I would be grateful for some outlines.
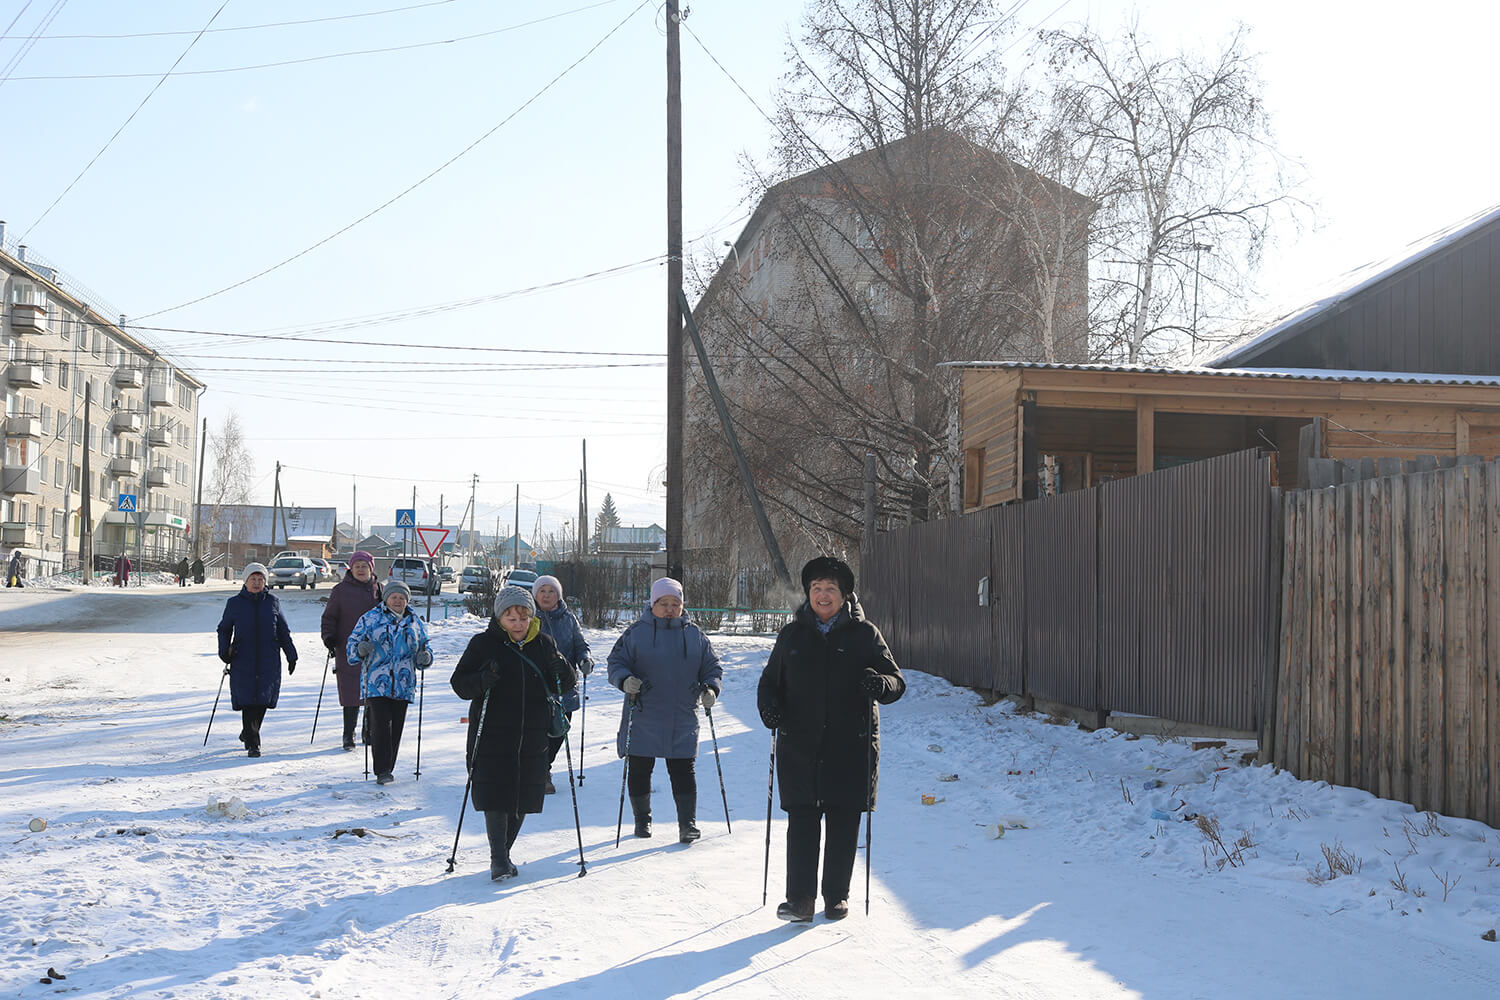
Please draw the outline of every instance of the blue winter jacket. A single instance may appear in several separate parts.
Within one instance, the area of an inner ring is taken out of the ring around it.
[[[575,688],[564,693],[564,707],[569,713],[579,708],[579,693],[576,685],[583,661],[590,658],[590,649],[579,622],[568,608],[565,600],[560,599],[558,605],[550,611],[537,610],[537,616],[543,632],[552,638],[560,654],[575,670]]]
[[[722,688],[722,669],[708,637],[686,617],[660,620],[648,610],[619,637],[608,658],[608,677],[610,684],[620,689],[628,676],[638,676],[645,685],[635,701],[635,718],[631,722],[632,698],[625,699],[617,740],[617,752],[625,757],[628,727],[630,756],[677,758],[696,758],[699,739],[700,693],[706,687],[718,694]]]
[[[369,610],[357,621],[346,645],[346,652],[349,664],[361,672],[360,698],[387,697],[413,702],[416,698],[417,684],[416,671],[415,656],[418,651],[430,645],[423,621],[408,608],[399,618],[382,603]],[[356,651],[361,641],[370,641],[375,650],[363,662]]]
[[[276,707],[281,679],[281,652],[285,652],[288,662],[294,665],[298,657],[287,622],[281,611],[278,599],[267,588],[255,595],[243,587],[238,594],[228,599],[217,632],[220,660],[227,658],[232,647],[234,654],[229,664],[232,707],[237,710],[255,706]]]

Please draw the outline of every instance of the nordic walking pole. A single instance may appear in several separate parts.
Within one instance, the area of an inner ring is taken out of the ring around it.
[[[310,744],[314,742],[315,738],[316,728],[321,706],[321,702],[326,684],[329,664],[333,655],[331,649],[325,659],[325,668],[320,686],[320,690],[310,739]]]
[[[587,695],[586,690],[588,673],[584,673],[582,679],[582,688],[580,696],[580,754],[578,776],[578,784],[580,789],[584,781],[584,754],[586,746],[585,736],[586,730],[586,717]]]
[[[871,697],[867,719],[867,787],[866,836],[865,853],[866,857],[865,888],[865,914],[869,915],[870,899],[871,842],[874,789],[874,776],[873,772],[874,758],[873,721],[876,702]]]
[[[631,695],[629,700],[630,706],[627,722],[625,749],[622,771],[619,811],[617,819],[617,833],[615,846],[617,850],[619,845],[623,820],[623,807],[625,799],[629,762],[629,755],[631,731],[636,707],[636,695]]]
[[[578,877],[583,878],[587,873],[587,869],[581,833],[581,823],[579,814],[576,788],[574,784],[570,745],[566,733],[563,738],[563,745],[566,755],[569,777],[569,784],[575,818],[575,829],[578,840],[580,872]]]
[[[492,689],[486,691],[482,701],[473,749],[469,756],[468,773],[452,851],[449,858],[446,873],[453,873],[456,866],[457,849],[461,832],[464,815],[472,786],[473,762],[477,757],[487,712],[487,706]]]
[[[422,710],[425,691],[425,676],[426,668],[422,668],[419,672],[420,676],[419,683],[419,718],[417,736],[417,746],[415,772],[415,779],[420,780],[421,731],[422,727]]]
[[[765,873],[760,879],[760,906],[765,906],[766,894],[771,888],[771,799],[775,794],[775,730],[771,729],[771,772],[765,780]]]
[[[226,664],[221,676],[221,683],[216,696],[215,700],[206,732],[203,745],[206,747],[211,729],[213,719],[216,712],[217,705],[222,695],[222,689],[224,684],[224,680],[229,676],[230,670]]]
[[[711,708],[705,708],[705,713],[709,720],[712,742],[721,791],[721,800],[723,801],[728,832],[732,833],[724,781]]]

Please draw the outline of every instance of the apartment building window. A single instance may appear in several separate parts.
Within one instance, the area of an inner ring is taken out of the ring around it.
[[[41,427],[43,435],[51,434],[52,410],[51,405],[43,404],[41,408]]]
[[[96,330],[93,335],[92,353],[97,357],[102,356],[104,343],[102,332]]]
[[[44,354],[42,360],[42,375],[44,384],[50,384],[53,380],[53,360],[51,354]]]
[[[77,465],[71,466],[71,473],[69,483],[69,492],[82,492],[81,486],[82,482],[81,467]]]
[[[63,439],[66,435],[69,418],[67,414],[60,410],[58,412],[55,434],[58,439]]]
[[[59,388],[66,389],[69,387],[69,364],[65,361],[59,360],[57,371],[57,384]]]
[[[54,485],[60,487],[64,485],[64,464],[62,459],[54,459],[54,473],[53,477]]]
[[[52,527],[51,533],[53,538],[61,538],[63,529],[63,512],[58,510],[54,509],[52,513],[51,523]]]

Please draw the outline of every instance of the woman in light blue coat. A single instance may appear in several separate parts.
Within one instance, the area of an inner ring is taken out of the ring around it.
[[[608,658],[608,681],[628,694],[617,739],[618,754],[628,758],[628,786],[637,837],[651,837],[650,781],[656,757],[665,757],[677,811],[680,843],[691,843],[702,835],[696,825],[696,781],[694,767],[699,741],[698,708],[711,709],[722,689],[722,669],[708,636],[684,616],[681,583],[665,577],[652,584],[650,608],[617,641]]]
[[[424,623],[408,607],[410,589],[403,583],[394,580],[385,586],[383,602],[360,617],[348,639],[346,649],[349,665],[361,671],[360,694],[366,705],[366,716],[370,725],[370,746],[378,783],[387,784],[392,781],[407,709],[417,695],[417,672],[432,664],[432,655]]]
[[[581,705],[578,682],[579,674],[586,675],[592,671],[594,665],[590,655],[590,648],[578,620],[565,602],[561,583],[555,576],[543,575],[535,580],[532,591],[542,632],[552,638],[561,656],[574,669],[574,688],[564,693],[564,707],[567,718],[571,721],[574,713]],[[549,766],[553,763],[566,737],[549,737]],[[553,794],[557,789],[549,774],[545,790],[547,794]]]

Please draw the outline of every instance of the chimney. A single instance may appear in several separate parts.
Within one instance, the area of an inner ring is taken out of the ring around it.
[[[20,245],[18,248],[18,259],[23,265],[26,261],[26,257],[27,245]]]
[[[3,249],[6,226],[5,220],[0,220],[0,249]]]

